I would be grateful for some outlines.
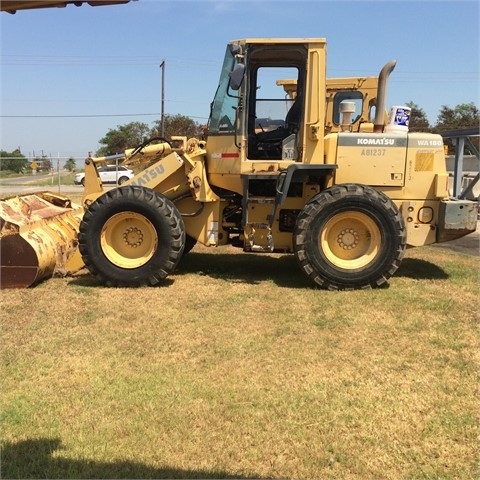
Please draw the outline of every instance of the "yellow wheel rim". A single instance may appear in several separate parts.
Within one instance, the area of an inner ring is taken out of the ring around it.
[[[335,266],[343,269],[350,270],[362,268],[369,264],[377,255],[380,249],[382,240],[380,231],[376,223],[367,215],[360,212],[348,211],[333,216],[325,225],[319,238],[319,247],[329,261]]]
[[[110,217],[104,225],[101,234],[101,247],[104,254],[111,263],[119,267],[129,269],[137,268],[146,264],[153,256],[157,249],[157,234],[153,225],[147,218],[140,214],[133,212],[121,212]]]

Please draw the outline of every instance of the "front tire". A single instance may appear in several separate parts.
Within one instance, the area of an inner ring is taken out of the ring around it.
[[[386,283],[399,267],[406,248],[406,231],[403,218],[395,204],[384,194],[368,186],[353,184],[337,185],[322,192],[313,198],[304,208],[297,219],[294,235],[294,251],[301,268],[308,277],[319,286],[330,290],[378,287]]]
[[[156,284],[173,272],[182,256],[185,243],[185,230],[183,220],[177,209],[169,199],[151,189],[135,186],[116,188],[107,192],[96,200],[87,210],[80,225],[79,238],[79,249],[85,264],[91,273],[107,286],[137,286],[143,284]]]

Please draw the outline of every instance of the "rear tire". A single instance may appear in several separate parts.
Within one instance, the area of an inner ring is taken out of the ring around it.
[[[185,243],[185,230],[182,217],[172,202],[162,195],[150,189],[136,186],[126,186],[110,190],[96,200],[87,210],[80,225],[79,238],[79,248],[86,266],[101,282],[109,286],[137,286],[143,284],[155,284],[173,272],[182,256]]]
[[[370,187],[354,184],[337,185],[322,192],[312,199],[298,216],[294,233],[294,251],[302,269],[307,276],[320,287],[332,290],[378,287],[386,283],[399,267],[406,248],[406,231],[403,218],[395,204],[384,194]]]

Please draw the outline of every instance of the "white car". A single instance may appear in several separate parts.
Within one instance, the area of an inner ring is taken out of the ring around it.
[[[130,179],[134,176],[134,172],[131,170],[123,166],[118,166],[118,170],[115,165],[108,165],[106,166],[101,166],[97,168],[98,174],[99,172],[100,179],[103,184],[116,184],[120,185]],[[85,173],[81,172],[76,174],[74,178],[74,183],[77,185],[85,185]]]

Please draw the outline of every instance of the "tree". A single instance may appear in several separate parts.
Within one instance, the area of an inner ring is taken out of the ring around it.
[[[106,135],[98,142],[103,145],[96,152],[96,156],[107,156],[122,153],[129,148],[135,148],[149,139],[162,137],[161,132],[161,121],[155,121],[151,130],[146,123],[133,122],[123,125],[118,125],[116,129],[110,129]],[[165,115],[164,119],[165,131],[164,137],[168,140],[173,136],[201,137],[203,134],[203,126],[197,123],[189,117],[178,114],[176,115]]]
[[[480,112],[473,102],[463,104],[458,104],[455,108],[451,108],[445,105],[442,106],[435,127],[438,131],[445,130],[451,130],[478,126],[480,121]]]
[[[70,157],[65,163],[64,168],[67,170],[71,172],[75,170],[76,168],[76,163],[74,158]]]
[[[150,130],[147,124],[139,122],[132,122],[124,125],[120,125],[115,129],[110,129],[106,135],[101,140],[100,138],[99,143],[104,145],[97,152],[97,156],[105,156],[123,153],[126,149],[136,147],[149,138]]]
[[[480,111],[472,101],[471,103],[459,104],[454,108],[444,105],[442,106],[436,123],[434,129],[437,132],[441,133],[445,131],[478,127],[480,123]],[[479,149],[479,137],[472,137],[471,140],[477,150]],[[449,153],[454,153],[453,144],[451,139],[447,139],[446,143],[449,147]],[[465,149],[465,153],[472,153],[467,145]]]
[[[17,149],[12,152],[8,152],[3,150],[0,151],[0,170],[4,171],[8,170],[16,173],[20,173],[26,169],[29,165],[28,159],[21,153],[19,149]]]
[[[197,123],[189,117],[178,114],[176,115],[165,115],[164,120],[164,136],[168,141],[173,136],[186,136],[187,138],[196,137],[201,137],[203,134],[203,126]],[[151,131],[151,137],[161,137],[161,121],[156,121]]]
[[[411,112],[409,126],[409,132],[428,132],[432,130],[427,117],[425,111],[416,104],[411,101],[404,104],[411,108]]]

